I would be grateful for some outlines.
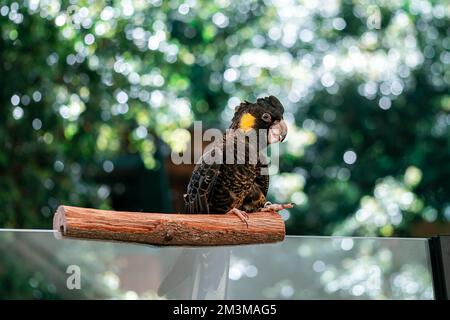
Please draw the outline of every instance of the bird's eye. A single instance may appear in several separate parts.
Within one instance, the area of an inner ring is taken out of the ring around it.
[[[268,113],[264,113],[262,116],[262,120],[264,120],[266,122],[270,122],[271,120],[271,115]]]

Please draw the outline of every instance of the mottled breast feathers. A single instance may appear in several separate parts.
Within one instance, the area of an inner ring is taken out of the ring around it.
[[[225,148],[228,143],[233,143],[233,141],[225,140],[215,145],[202,156],[202,161],[195,168],[188,185],[187,192],[184,196],[185,204],[185,213],[214,214],[226,213],[234,207],[247,212],[254,212],[263,207],[265,202],[269,183],[269,176],[261,174],[262,163],[259,161],[255,164],[237,164],[235,160],[232,164],[225,163]],[[222,157],[222,162],[218,163],[212,160]]]

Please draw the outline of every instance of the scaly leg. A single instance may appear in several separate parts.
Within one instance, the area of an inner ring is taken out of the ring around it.
[[[248,223],[247,221],[249,218],[248,214],[244,211],[240,210],[236,208],[234,208],[230,210],[225,214],[233,214],[237,216],[245,223],[248,228]]]
[[[273,212],[277,212],[282,210],[285,209],[293,208],[293,204],[292,203],[286,204],[273,204],[270,202],[266,202],[264,206],[261,210],[263,212],[269,212],[269,211]]]

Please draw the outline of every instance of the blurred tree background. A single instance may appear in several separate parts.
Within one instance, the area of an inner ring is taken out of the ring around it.
[[[271,200],[298,204],[295,208],[283,213],[290,234],[407,236],[444,229],[450,219],[450,5],[448,1],[351,0],[315,1],[150,0],[84,1],[29,0],[0,2],[0,228],[51,228],[52,215],[58,204],[120,209],[171,212],[174,198],[168,177],[172,170],[165,165],[171,150],[178,152],[186,147],[194,120],[202,120],[204,127],[226,128],[238,102],[271,94],[280,98],[286,108],[286,118],[290,128],[288,138],[281,147],[280,174],[272,177],[270,193]]]

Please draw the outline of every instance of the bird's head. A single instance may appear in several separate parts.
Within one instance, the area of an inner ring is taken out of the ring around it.
[[[287,134],[287,126],[283,119],[284,108],[280,101],[275,96],[268,96],[270,97],[260,98],[254,103],[252,103],[245,101],[239,105],[236,109],[234,116],[232,120],[231,129],[239,129],[245,132],[253,129],[256,130],[267,130],[267,140],[269,144],[272,143],[282,142],[285,138]]]

